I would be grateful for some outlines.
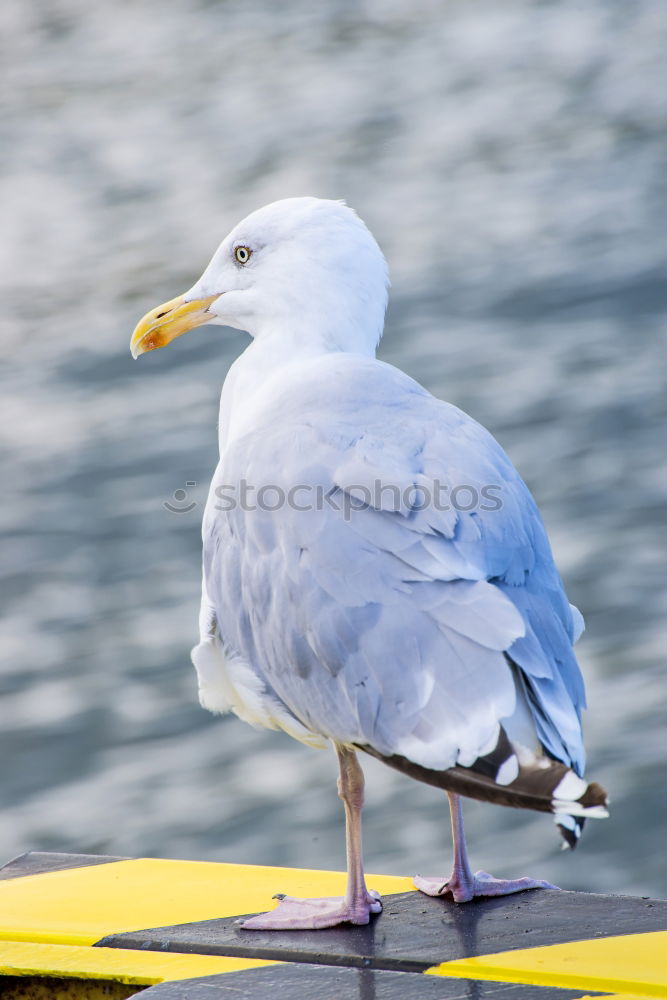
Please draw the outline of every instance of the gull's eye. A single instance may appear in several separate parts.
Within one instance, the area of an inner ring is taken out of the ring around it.
[[[237,246],[234,250],[234,256],[237,262],[241,264],[246,264],[249,260],[252,254],[252,250],[245,246]]]

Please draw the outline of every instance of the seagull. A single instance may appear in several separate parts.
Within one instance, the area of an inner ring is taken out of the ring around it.
[[[459,902],[555,885],[534,878],[500,879],[470,868],[463,828],[461,797],[551,813],[568,847],[575,847],[586,818],[607,816],[605,789],[583,778],[585,759],[580,719],[585,700],[583,679],[572,648],[584,627],[581,614],[566,598],[537,506],[506,454],[487,430],[457,407],[439,400],[401,370],[377,359],[389,288],[387,265],[379,246],[359,216],[343,202],[300,196],[278,201],[249,214],[223,241],[191,290],[145,314],[133,332],[130,352],[136,358],[205,323],[245,330],[252,340],[228,371],[220,396],[219,456],[203,517],[203,581],[198,644],[192,652],[202,706],[216,713],[232,712],[251,725],[281,731],[312,747],[334,746],[339,765],[338,791],[346,816],[347,888],[343,898],[301,899],[280,896],[275,910],[245,920],[245,929],[311,929],[367,922],[383,908],[379,894],[365,885],[362,852],[363,773],[357,757],[359,750],[420,781],[445,791],[449,799],[454,853],[452,874],[414,877],[419,891]]]

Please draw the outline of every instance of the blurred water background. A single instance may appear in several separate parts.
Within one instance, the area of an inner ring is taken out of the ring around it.
[[[199,583],[199,524],[208,478],[215,464],[217,401],[227,367],[247,342],[243,334],[210,326],[134,363],[128,352],[129,333],[144,311],[190,286],[227,230],[250,210],[277,198],[300,194],[346,198],[368,222],[390,260],[394,287],[381,355],[485,423],[507,449],[540,503],[570,598],[585,613],[588,629],[578,648],[590,691],[586,727],[591,775],[608,786],[614,803],[610,820],[589,823],[579,851],[565,855],[549,818],[471,803],[466,810],[473,861],[497,875],[531,874],[574,888],[665,896],[665,552],[659,537],[664,515],[667,134],[667,10],[663,2],[406,0],[246,2],[5,0],[0,17],[2,237],[1,263],[3,500],[0,861],[32,848],[339,868],[344,866],[343,827],[332,756],[200,710],[188,650],[195,641]],[[368,761],[367,869],[400,873],[445,871],[450,851],[445,796]],[[170,514],[163,502],[196,507]]]

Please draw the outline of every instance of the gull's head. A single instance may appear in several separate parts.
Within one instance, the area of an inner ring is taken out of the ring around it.
[[[256,211],[239,223],[220,245],[203,274],[188,292],[150,311],[138,324],[130,341],[133,357],[166,345],[186,331],[209,322],[245,330],[256,339],[269,338],[279,345],[282,339],[286,351],[295,346],[372,353],[381,337],[387,301],[388,275],[386,262],[373,236],[354,211],[341,202],[307,197],[280,200]]]

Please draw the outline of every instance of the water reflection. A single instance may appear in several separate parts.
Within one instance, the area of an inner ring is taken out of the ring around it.
[[[471,805],[466,816],[474,858],[497,874],[535,874],[565,886],[652,894],[667,892],[659,815],[664,738],[656,704],[664,683],[663,557],[656,542],[665,504],[660,455],[664,368],[655,351],[664,338],[664,5],[654,0],[613,7],[603,2],[448,3],[286,4],[136,4],[114,9],[63,0],[54,8],[8,0],[5,5],[4,93],[12,100],[3,121],[3,289],[2,446],[8,462],[3,508],[1,730],[3,812],[0,857],[35,848],[342,867],[344,838],[329,758],[198,709],[188,653],[196,627],[200,506],[177,516],[162,505],[183,488],[200,505],[215,460],[217,397],[226,368],[246,341],[241,334],[209,327],[135,364],[128,356],[129,333],[144,310],[190,285],[222,235],[246,212],[274,198],[303,193],[347,198],[368,221],[392,263],[393,296],[382,354],[484,422],[509,450],[541,505],[571,598],[588,617],[581,652],[591,696],[587,727],[591,772],[612,791],[613,819],[590,827],[576,855],[563,858],[548,819]],[[446,812],[438,795],[370,763],[366,839],[369,869],[401,872],[447,868]]]

